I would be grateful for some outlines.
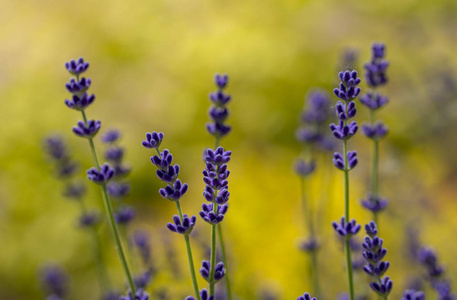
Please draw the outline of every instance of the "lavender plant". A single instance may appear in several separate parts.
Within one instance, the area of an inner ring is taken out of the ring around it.
[[[345,211],[340,223],[334,222],[332,224],[335,230],[345,241],[346,264],[348,277],[348,284],[350,299],[354,300],[354,293],[351,251],[349,239],[360,230],[360,225],[357,225],[355,220],[350,221],[349,182],[349,171],[353,169],[358,163],[357,155],[356,151],[348,151],[347,146],[348,140],[354,136],[359,128],[355,121],[350,122],[348,121],[356,115],[355,99],[360,93],[361,89],[357,86],[361,80],[357,76],[357,71],[346,71],[338,73],[341,81],[339,87],[334,89],[334,94],[344,102],[338,101],[336,105],[336,113],[339,120],[338,125],[330,124],[330,129],[336,139],[343,141],[343,153],[335,152],[333,162],[336,167],[344,172],[344,193]]]
[[[380,121],[376,122],[376,111],[387,104],[388,98],[379,93],[378,88],[386,84],[388,80],[387,78],[386,71],[389,64],[385,59],[385,45],[381,43],[374,43],[372,46],[372,56],[371,61],[365,64],[365,75],[366,81],[371,89],[365,94],[360,97],[360,102],[370,110],[370,123],[362,125],[362,131],[365,136],[372,140],[373,144],[372,165],[371,186],[367,199],[363,199],[361,202],[364,207],[373,213],[373,220],[378,225],[378,213],[386,208],[387,204],[387,200],[381,197],[379,193],[379,142],[388,132],[387,127]]]
[[[45,139],[45,150],[51,160],[57,176],[65,185],[64,196],[75,201],[79,204],[80,208],[79,226],[83,229],[88,229],[92,239],[91,246],[98,275],[100,290],[105,294],[110,293],[111,286],[104,262],[100,239],[97,230],[97,226],[101,220],[100,213],[95,210],[88,210],[84,200],[84,196],[86,189],[85,185],[74,178],[79,166],[76,162],[72,160],[67,148],[63,140],[60,136],[50,136]]]
[[[101,186],[102,193],[102,197],[110,226],[113,233],[120,260],[132,294],[136,295],[136,289],[131,271],[125,255],[124,247],[120,237],[119,231],[115,220],[113,208],[107,190],[107,183],[114,177],[115,170],[107,164],[100,165],[93,139],[101,127],[101,121],[97,120],[88,120],[86,116],[85,110],[94,102],[95,98],[94,94],[89,95],[88,90],[91,84],[91,80],[81,76],[89,67],[89,63],[85,62],[82,57],[77,60],[72,60],[65,64],[66,69],[74,76],[66,85],[67,90],[72,94],[72,98],[65,100],[65,104],[70,108],[81,112],[83,120],[78,122],[77,126],[73,127],[73,132],[78,136],[87,139],[89,144],[95,166],[87,171],[87,178],[91,181]]]
[[[430,283],[432,287],[438,294],[438,300],[453,300],[457,299],[457,296],[451,292],[451,287],[450,282],[446,279],[444,275],[445,269],[438,263],[438,259],[436,254],[434,250],[426,247],[422,247],[417,254],[417,258],[422,265],[426,270],[426,280]]]
[[[182,183],[178,177],[180,169],[179,165],[172,165],[173,157],[169,150],[165,149],[161,152],[160,152],[159,148],[164,137],[163,133],[151,132],[146,134],[146,139],[142,143],[143,147],[156,150],[157,154],[151,157],[151,163],[157,167],[157,177],[166,184],[165,188],[160,188],[159,193],[162,197],[176,204],[178,215],[173,216],[173,223],[168,223],[167,228],[171,231],[183,235],[184,237],[191,276],[195,295],[197,300],[202,300],[200,295],[193,259],[192,251],[189,236],[196,222],[196,217],[183,214],[180,201],[183,195],[187,192],[188,186],[186,183]]]
[[[218,151],[221,138],[222,138],[231,132],[231,127],[224,123],[229,115],[229,111],[226,106],[231,99],[230,95],[225,94],[224,89],[227,87],[229,78],[227,74],[222,75],[216,74],[214,78],[215,83],[218,89],[215,93],[211,93],[209,97],[213,104],[209,111],[209,115],[212,121],[206,126],[208,132],[215,137],[215,143],[214,150]],[[207,165],[207,170],[205,170],[208,175],[203,175],[209,179],[204,180],[207,185],[204,194],[206,199],[213,202],[213,210],[217,212],[219,210],[217,205],[216,207],[217,198],[221,199],[217,193],[218,189],[220,195],[226,199],[223,205],[227,202],[230,194],[227,186],[222,188],[217,189],[210,184],[213,180],[212,176],[215,170],[216,172],[216,176],[220,176],[225,172],[228,178],[229,172],[222,171],[222,169],[212,170],[208,170],[208,161],[206,161]],[[216,237],[218,237],[223,266],[227,267],[227,258],[223,235],[222,226],[219,221],[215,224],[212,224],[211,243],[211,257],[212,267],[214,267],[216,256]],[[225,273],[224,279],[226,287],[227,299],[232,300],[232,294],[229,276],[224,267]],[[210,295],[214,295],[214,283],[211,283],[211,280],[215,280],[215,278],[211,276],[210,282]],[[206,160],[209,152],[207,152],[204,160]],[[204,211],[208,206],[203,207]]]
[[[301,249],[310,254],[311,265],[310,269],[313,283],[313,293],[319,297],[320,293],[318,270],[318,254],[319,242],[317,237],[315,221],[314,219],[315,213],[312,200],[306,198],[306,194],[305,179],[315,171],[316,165],[316,157],[319,151],[326,150],[333,145],[324,132],[323,127],[329,117],[330,111],[330,100],[328,96],[324,91],[318,90],[314,90],[309,94],[300,118],[301,123],[296,132],[296,138],[302,145],[301,155],[295,160],[294,167],[296,174],[300,177],[301,197],[304,224],[309,236],[301,245]]]
[[[383,260],[388,251],[383,246],[383,240],[377,236],[378,232],[376,225],[372,220],[370,223],[365,226],[367,236],[365,238],[363,245],[364,251],[363,256],[367,263],[363,268],[365,272],[376,281],[370,283],[371,289],[377,294],[384,299],[387,299],[392,289],[393,283],[388,276],[383,276],[391,264],[387,261],[383,261]]]

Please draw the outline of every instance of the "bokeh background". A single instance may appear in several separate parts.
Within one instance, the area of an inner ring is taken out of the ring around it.
[[[80,178],[92,164],[87,142],[72,135],[71,128],[81,115],[63,106],[68,95],[63,85],[70,78],[64,67],[64,61],[82,56],[92,64],[86,76],[94,80],[91,89],[98,99],[87,111],[89,118],[102,119],[102,130],[117,128],[123,132],[121,144],[127,149],[126,159],[132,168],[132,193],[127,202],[137,207],[138,217],[128,231],[147,229],[152,240],[153,258],[160,269],[148,291],[168,290],[170,299],[181,299],[192,292],[182,239],[163,229],[175,211],[174,205],[160,198],[157,192],[160,184],[148,159],[152,153],[140,146],[145,132],[155,130],[165,132],[164,146],[172,151],[182,170],[181,178],[191,186],[182,203],[185,213],[197,214],[202,202],[202,150],[213,145],[214,139],[204,131],[209,104],[208,93],[215,89],[212,78],[217,71],[230,74],[229,92],[232,96],[230,123],[234,130],[221,144],[234,152],[230,167],[231,208],[224,225],[234,291],[239,299],[261,299],[263,293],[277,294],[278,299],[293,299],[311,288],[307,256],[298,250],[297,243],[307,233],[302,227],[299,202],[299,183],[290,166],[301,149],[294,136],[305,95],[314,86],[330,91],[337,82],[336,72],[344,67],[343,56],[349,51],[357,56],[355,68],[360,70],[370,56],[370,46],[373,41],[386,42],[390,82],[383,90],[390,98],[390,104],[378,115],[390,126],[390,134],[381,147],[381,191],[391,202],[381,219],[383,235],[391,264],[389,273],[395,284],[392,298],[398,298],[410,278],[422,276],[424,270],[408,257],[407,243],[413,227],[422,243],[435,247],[452,283],[457,281],[457,261],[455,257],[457,221],[457,165],[455,129],[457,125],[457,2],[453,0],[414,1],[339,1],[335,0],[235,1],[59,1],[5,0],[0,11],[0,109],[2,117],[0,156],[0,299],[42,299],[37,270],[47,263],[59,264],[70,274],[70,299],[98,299],[98,287],[86,234],[77,228],[78,206],[62,197],[62,183],[56,179],[43,151],[43,138],[51,133],[64,135],[74,159],[81,163]],[[343,214],[342,175],[333,168],[330,154],[320,160],[318,175],[309,180],[307,194],[310,199],[326,198],[325,210],[320,215],[323,247],[319,270],[327,300],[346,290],[343,255],[329,224]],[[351,174],[351,210],[360,223],[367,223],[371,216],[358,205],[367,192],[371,146],[360,133],[349,145],[360,154],[359,166]],[[111,279],[121,292],[123,276],[108,226],[102,225],[100,232]],[[198,236],[193,239],[196,266],[204,257],[203,243],[209,243],[208,226],[198,219]],[[88,206],[103,208],[98,187],[89,183]],[[363,273],[358,280],[358,290],[366,290],[367,281]],[[360,108],[357,121],[368,120],[366,108]],[[436,296],[426,287],[430,300]],[[101,142],[97,139],[98,151],[102,151]]]

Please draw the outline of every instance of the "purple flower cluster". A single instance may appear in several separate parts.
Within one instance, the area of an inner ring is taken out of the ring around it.
[[[438,299],[441,300],[453,300],[457,299],[457,296],[451,292],[451,287],[449,282],[444,276],[445,269],[438,263],[438,259],[436,254],[434,250],[426,247],[422,247],[417,254],[417,258],[420,263],[424,266],[427,272],[426,277],[439,296]]]
[[[355,121],[349,122],[351,118],[355,117],[356,113],[356,109],[354,100],[360,92],[360,88],[356,86],[360,83],[360,78],[357,77],[357,71],[347,71],[338,73],[341,81],[339,88],[334,90],[335,95],[345,102],[338,101],[336,105],[336,114],[339,120],[339,124],[330,124],[330,129],[336,139],[347,141],[353,136],[354,136],[358,129],[358,125]],[[334,165],[339,169],[345,171],[349,171],[357,165],[357,153],[354,151],[349,151],[346,158],[345,158],[343,154],[336,152],[334,154]]]
[[[142,289],[141,288],[136,291],[135,295],[134,297],[131,291],[128,291],[127,295],[119,297],[119,300],[148,300],[149,298],[149,294]]]
[[[60,299],[68,294],[68,276],[63,269],[58,266],[49,265],[44,267],[40,272],[39,277],[43,288],[50,298],[47,299]]]
[[[214,79],[215,83],[218,88],[217,92],[210,93],[209,97],[213,104],[209,111],[209,115],[212,120],[212,122],[206,125],[208,132],[214,136],[218,139],[225,136],[231,131],[231,127],[225,124],[224,123],[229,115],[229,111],[226,106],[231,99],[231,96],[224,93],[224,89],[226,88],[229,79],[227,74],[222,75],[216,74]]]
[[[387,78],[386,71],[389,64],[384,58],[385,56],[385,45],[382,43],[374,43],[372,46],[372,57],[370,62],[366,63],[364,67],[366,72],[365,75],[368,84],[372,87],[377,87],[386,84],[388,80]]]
[[[346,222],[345,217],[342,217],[339,223],[335,222],[336,221],[332,222],[332,225],[334,229],[340,237],[347,239],[351,238],[352,236],[357,234],[360,230],[361,228],[360,224],[357,224],[355,219],[350,220],[352,221]]]
[[[369,210],[370,211],[375,213],[379,212],[383,210],[387,207],[388,201],[380,196],[376,196],[371,194],[369,194],[367,199],[362,199],[361,202],[362,206]]]
[[[228,209],[228,202],[230,195],[228,191],[228,179],[230,172],[227,168],[227,163],[230,161],[231,151],[225,151],[223,147],[219,147],[214,151],[208,148],[205,156],[206,168],[203,172],[203,180],[206,185],[205,191],[202,193],[207,201],[212,202],[209,204],[203,203],[201,212],[200,210],[200,215],[204,221],[213,224],[221,223]]]
[[[200,292],[200,296],[201,300],[214,300],[214,296],[210,295],[207,289],[202,289]],[[193,296],[189,296],[184,299],[186,300],[196,300]]]
[[[163,133],[152,132],[146,134],[146,139],[141,144],[146,148],[156,150],[157,154],[151,157],[151,163],[157,167],[157,176],[167,185],[159,190],[159,194],[166,199],[178,203],[182,196],[187,192],[188,186],[185,182],[184,185],[178,178],[180,169],[179,165],[172,165],[173,157],[169,150],[165,149],[160,153],[159,148],[161,144],[164,136]],[[168,223],[167,227],[173,232],[181,233],[187,235],[191,232],[196,220],[195,215],[189,218],[186,214],[181,217],[177,216],[173,218],[175,224]]]
[[[225,274],[226,271],[224,267],[224,263],[222,262],[217,263],[214,270],[214,276],[215,277],[211,278],[210,273],[211,268],[210,263],[209,261],[205,260],[202,261],[202,266],[200,269],[200,273],[201,275],[206,281],[211,282],[216,282],[223,278]]]
[[[300,296],[296,299],[299,300],[318,300],[314,297],[312,297],[308,294],[310,293],[306,293],[302,296]]]
[[[406,290],[403,294],[402,298],[399,300],[425,300],[425,294],[421,291],[410,290]]]
[[[363,245],[364,251],[363,256],[367,263],[363,268],[366,273],[375,279],[375,281],[370,283],[371,289],[380,296],[387,297],[392,289],[393,283],[388,276],[382,277],[388,269],[391,264],[387,261],[383,261],[383,260],[388,251],[383,246],[383,240],[377,236],[378,231],[375,222],[371,222],[364,227],[368,236],[366,236]]]

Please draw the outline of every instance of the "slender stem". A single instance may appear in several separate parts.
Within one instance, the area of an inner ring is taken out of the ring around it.
[[[195,295],[197,299],[197,300],[201,300],[195,269],[193,259],[192,251],[189,237],[186,233],[184,236],[186,247],[187,254],[192,281],[193,286]],[[178,213],[182,221],[183,215],[179,200],[177,200],[176,203]]]
[[[106,185],[102,185],[102,195],[105,208],[108,215],[108,220],[114,236],[115,240],[116,248],[118,252],[120,259],[132,293],[134,296],[136,293],[136,289],[130,269],[127,261],[125,256],[125,252],[121,241],[118,228],[114,218],[114,214],[112,204],[110,200],[107,192]],[[94,162],[98,170],[100,170],[100,166],[94,144],[93,139],[89,137],[89,143]],[[82,111],[82,115],[85,123],[87,124],[87,119],[84,111]]]
[[[349,208],[349,174],[347,154],[347,140],[344,140],[343,147],[343,151],[345,166],[344,174],[345,188],[344,199],[345,197],[345,221],[348,222],[350,221]],[[346,238],[345,243],[345,247],[346,261],[348,276],[348,282],[349,288],[350,300],[354,300],[353,274],[352,270],[351,247],[350,249],[349,239]]]
[[[225,267],[227,264],[227,260],[225,248],[223,239],[222,230],[221,223],[217,224],[217,235],[219,240],[219,244],[221,249],[222,260]],[[232,298],[232,294],[229,277],[227,271],[224,277],[226,286],[227,300],[231,300]]]
[[[215,273],[216,257],[216,243],[217,231],[216,224],[212,224],[211,227],[211,243],[210,264],[210,295],[214,296],[215,292],[215,281],[214,277]],[[214,195],[212,203],[213,203],[213,210],[217,215],[218,211],[218,206],[215,200],[218,191],[219,190],[215,189]]]

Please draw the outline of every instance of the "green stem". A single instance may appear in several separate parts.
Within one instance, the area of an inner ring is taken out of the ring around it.
[[[379,160],[379,142],[376,138],[374,139],[373,140],[373,145],[372,166],[371,191],[371,195],[374,197],[378,196],[379,190],[379,181],[378,177],[379,171],[378,172]],[[371,124],[375,126],[375,112],[374,110],[370,110],[370,116]],[[373,219],[377,226],[379,225],[378,222],[377,213],[373,211]]]
[[[195,269],[193,259],[192,251],[190,241],[188,234],[187,233],[184,237],[185,241],[188,260],[192,281],[193,286],[195,295],[197,299],[197,300],[201,300]],[[179,200],[176,201],[177,210],[181,220],[183,219],[183,215],[181,207]]]
[[[127,261],[125,256],[125,252],[121,241],[118,228],[114,218],[114,214],[112,204],[110,200],[107,192],[106,185],[102,185],[102,195],[105,208],[108,215],[108,220],[114,236],[115,240],[116,248],[118,252],[120,259],[132,293],[134,296],[136,293],[136,289],[130,269]],[[98,170],[100,170],[100,166],[94,144],[93,139],[89,137],[89,143],[94,162]],[[82,111],[82,115],[85,123],[87,124],[87,119],[84,111]]]
[[[214,277],[215,273],[216,257],[216,238],[217,234],[216,230],[217,225],[212,223],[211,228],[211,244],[210,265],[210,276],[209,280],[210,280],[209,284],[210,290],[210,295],[214,296],[215,292],[215,282]],[[219,190],[215,189],[214,195],[212,203],[213,203],[213,210],[217,215],[218,211],[218,206],[215,200],[216,194],[217,196],[218,191]]]
[[[222,232],[222,227],[220,223],[218,224],[217,225],[217,234],[221,250],[222,260],[224,264],[224,265],[226,269],[227,262],[227,258],[224,244]],[[230,282],[229,277],[227,271],[224,277],[226,286],[227,300],[231,300],[232,298],[232,294]]]
[[[345,203],[345,221],[348,222],[350,221],[349,208],[349,174],[347,154],[347,140],[344,140],[343,147],[343,152],[345,167],[344,173],[345,191],[344,195]],[[349,239],[346,239],[345,242],[346,266],[347,264],[348,280],[350,300],[354,300],[353,274],[352,269],[351,250],[349,242]]]

